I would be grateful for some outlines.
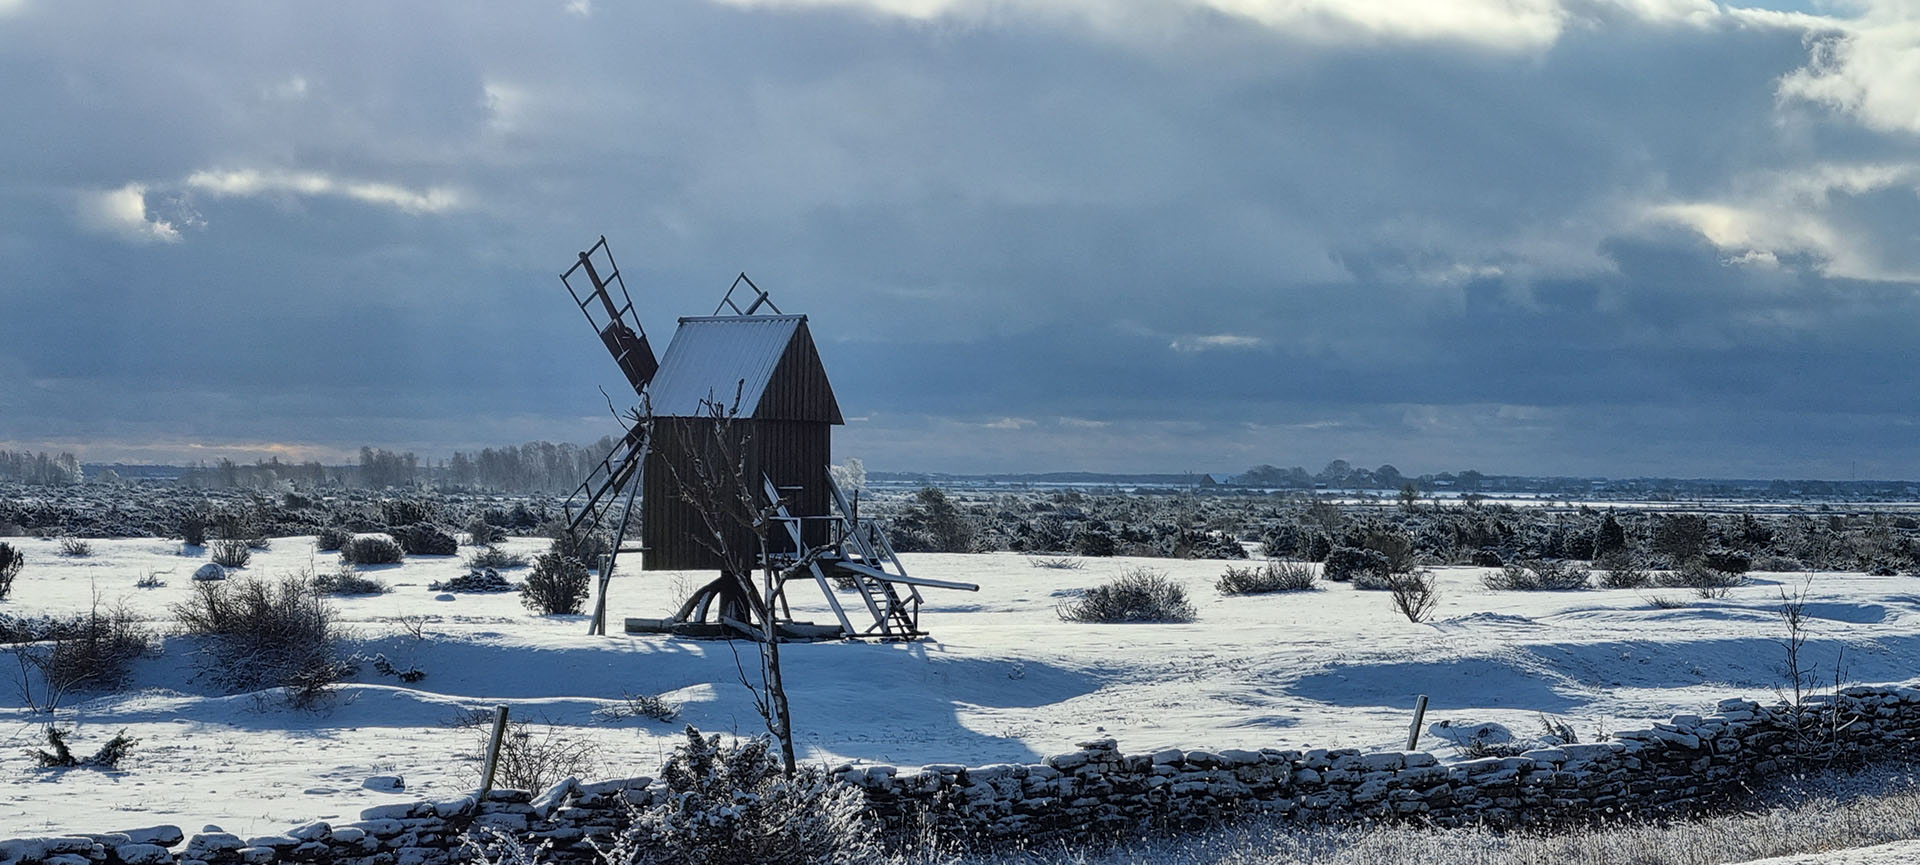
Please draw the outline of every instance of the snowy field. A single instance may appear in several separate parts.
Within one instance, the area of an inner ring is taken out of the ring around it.
[[[1440,568],[1441,602],[1430,623],[1411,624],[1392,610],[1387,595],[1330,583],[1308,593],[1224,597],[1212,587],[1228,562],[1091,557],[1077,570],[1037,568],[1021,554],[903,555],[910,574],[980,583],[979,594],[931,590],[922,621],[934,637],[914,644],[794,644],[783,649],[799,744],[808,760],[906,765],[1034,760],[1094,736],[1114,736],[1128,753],[1167,747],[1403,747],[1416,695],[1430,695],[1429,724],[1498,722],[1522,738],[1539,734],[1548,717],[1569,724],[1583,742],[1682,712],[1708,712],[1721,697],[1771,699],[1781,680],[1779,593],[1804,575],[1759,573],[1724,600],[1701,600],[1681,589],[1496,592],[1482,586],[1480,568]],[[0,614],[75,614],[94,602],[127,605],[163,636],[120,693],[68,696],[58,712],[82,754],[123,728],[140,741],[118,772],[34,770],[25,755],[46,719],[29,713],[13,658],[0,658],[0,837],[175,823],[191,831],[211,823],[241,835],[264,834],[314,819],[351,819],[368,804],[463,794],[476,782],[480,731],[458,722],[473,710],[508,703],[514,715],[593,742],[602,778],[653,774],[684,724],[751,735],[761,729],[729,644],[646,636],[588,637],[585,617],[535,617],[511,593],[442,595],[426,585],[466,573],[462,557],[418,556],[401,565],[362,569],[394,587],[390,594],[332,599],[359,654],[425,670],[426,679],[407,686],[366,666],[320,710],[289,709],[275,693],[223,693],[208,682],[195,638],[175,634],[168,607],[189,597],[192,571],[206,560],[162,539],[95,540],[90,558],[62,557],[53,540],[10,538],[29,558]],[[1824,573],[1811,577],[1812,659],[1826,677],[1840,645],[1848,682],[1908,682],[1920,657],[1920,584],[1914,577]],[[1184,583],[1199,612],[1194,624],[1063,624],[1054,605],[1134,564],[1156,568]],[[609,618],[662,616],[707,575],[630,572],[614,581]],[[335,568],[337,555],[315,552],[311,537],[278,538],[237,575],[268,578]],[[603,711],[630,694],[662,694],[682,707],[676,721],[608,720]],[[815,588],[794,583],[794,608],[802,618],[831,619]],[[404,792],[368,789],[370,777],[403,776]],[[545,539],[511,539],[506,549],[531,555],[545,548]],[[1457,750],[1430,732],[1421,744],[1447,759]],[[741,643],[739,663],[754,670],[753,646]],[[164,587],[144,589],[134,583],[156,572]]]

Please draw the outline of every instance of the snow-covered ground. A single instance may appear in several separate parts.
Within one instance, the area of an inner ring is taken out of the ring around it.
[[[794,644],[783,649],[798,738],[808,760],[905,764],[1032,760],[1095,736],[1114,736],[1129,753],[1164,747],[1403,747],[1416,695],[1431,696],[1427,722],[1499,722],[1523,737],[1540,733],[1543,717],[1568,722],[1584,741],[1737,696],[1770,699],[1780,682],[1780,592],[1803,575],[1760,574],[1725,600],[1700,601],[1683,590],[1595,590],[1566,593],[1491,592],[1474,568],[1440,569],[1441,603],[1430,624],[1411,624],[1391,609],[1387,595],[1330,583],[1310,593],[1223,597],[1212,588],[1227,562],[1088,558],[1079,570],[1036,568],[1020,554],[903,556],[912,574],[980,583],[980,593],[929,590],[923,622],[934,638],[911,644]],[[100,831],[163,823],[260,835],[309,820],[351,818],[370,803],[460,794],[473,786],[480,730],[456,722],[469,711],[509,703],[515,718],[557,725],[596,744],[605,778],[653,773],[684,724],[751,735],[762,729],[738,670],[754,670],[753,647],[656,636],[587,636],[585,617],[534,617],[512,593],[441,598],[426,585],[465,573],[462,557],[413,557],[404,565],[367,569],[394,587],[391,594],[333,599],[360,652],[426,671],[426,679],[406,686],[367,667],[320,711],[291,709],[269,694],[224,694],[206,680],[194,639],[173,634],[168,607],[186,598],[200,557],[181,556],[179,543],[156,539],[96,540],[91,558],[60,557],[56,541],[14,538],[30,559],[0,613],[69,615],[93,603],[125,604],[167,635],[122,693],[70,696],[58,712],[83,754],[122,728],[140,740],[118,773],[32,770],[22,750],[35,744],[45,717],[28,714],[11,658],[0,658],[0,838],[65,830]],[[1913,578],[1824,573],[1812,577],[1813,661],[1825,677],[1840,644],[1849,682],[1907,682],[1920,658],[1920,583]],[[1128,565],[1157,568],[1185,584],[1200,614],[1194,624],[1063,624],[1054,606],[1076,590],[1107,581]],[[707,575],[629,572],[614,581],[609,618],[662,615]],[[237,575],[269,578],[336,566],[337,557],[298,537],[277,539]],[[595,713],[631,694],[664,694],[683,706],[677,721],[616,720]],[[814,588],[793,585],[795,612],[821,622],[832,617]],[[404,776],[402,794],[362,786],[380,775]],[[534,554],[546,541],[515,538],[507,549]],[[134,582],[156,571],[166,586],[141,590]],[[1453,748],[1429,735],[1421,745],[1447,757]],[[1685,608],[1657,608],[1654,596],[1686,601]]]
[[[1792,856],[1749,861],[1740,865],[1907,865],[1920,860],[1920,841],[1901,841],[1892,843],[1848,850],[1825,851]]]

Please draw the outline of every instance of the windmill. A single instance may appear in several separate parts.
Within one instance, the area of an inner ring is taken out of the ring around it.
[[[606,593],[622,554],[640,553],[642,570],[721,570],[721,576],[701,588],[669,619],[626,619],[626,631],[716,637],[912,640],[926,635],[919,622],[923,587],[977,591],[977,585],[909,576],[877,522],[859,517],[858,506],[830,477],[831,427],[844,422],[804,315],[784,314],[744,272],[737,277],[711,316],[682,317],[664,355],[656,360],[604,236],[562,275],[562,281],[639,397],[641,406],[622,418],[624,435],[567,500],[567,530],[577,546],[590,534],[611,534],[612,543],[602,558],[590,633],[605,634]],[[835,620],[818,625],[793,619],[786,588],[794,582],[816,584]],[[765,571],[767,591],[755,592],[749,571]],[[835,584],[852,586],[847,604],[836,594]],[[639,536],[628,537],[638,515]]]
[[[642,552],[625,546],[627,528],[631,525],[640,484],[631,483],[644,465],[649,443],[644,424],[627,423],[622,437],[568,498],[565,510],[567,521],[565,530],[579,550],[586,535],[603,527],[615,507],[620,505],[620,518],[616,525],[614,541],[600,562],[596,604],[589,634],[605,634],[605,594],[621,552]],[[604,236],[591,249],[578,253],[578,260],[560,278],[639,398],[645,399],[646,389],[660,366],[634,311],[632,301]],[[595,264],[596,257],[604,260],[604,268]]]

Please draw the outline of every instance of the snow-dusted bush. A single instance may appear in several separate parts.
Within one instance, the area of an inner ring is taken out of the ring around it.
[[[588,568],[596,567],[604,556],[611,551],[611,541],[597,532],[586,532],[577,536],[565,530],[564,526],[552,526],[552,541],[549,548],[551,552],[586,564]]]
[[[1229,566],[1215,585],[1221,594],[1255,594],[1313,589],[1317,576],[1311,565],[1302,562],[1270,560],[1260,566],[1237,567]]]
[[[1483,581],[1489,588],[1497,590],[1537,591],[1568,591],[1588,588],[1591,575],[1589,568],[1573,560],[1532,559],[1514,562],[1483,576]]]
[[[0,542],[0,601],[6,600],[10,594],[14,580],[23,568],[25,560],[24,554],[8,543]]]
[[[233,539],[213,540],[210,549],[212,562],[228,569],[244,567],[251,558],[251,550],[246,541]]]
[[[390,587],[381,580],[360,574],[350,565],[344,563],[333,571],[317,574],[312,579],[313,589],[323,595],[357,595],[380,594],[390,591]]]
[[[556,552],[540,555],[520,592],[523,604],[534,612],[547,615],[580,613],[589,591],[589,573],[587,567],[579,561]]]
[[[60,540],[60,555],[69,557],[80,558],[91,557],[94,551],[90,543],[77,538],[67,537]]]
[[[102,769],[115,769],[138,740],[129,737],[123,729],[99,748],[93,755],[81,759],[74,755],[66,741],[67,731],[50,724],[45,729],[45,737],[51,750],[32,749],[29,754],[41,768],[71,768],[80,767]]]
[[[978,527],[973,519],[961,510],[945,491],[937,487],[927,486],[916,492],[910,503],[889,528],[890,532],[898,531],[894,546],[903,552],[909,549],[899,545],[902,539],[917,552],[970,552],[974,550]],[[1045,547],[1051,550],[1065,549],[1066,543],[1058,541]]]
[[[1260,538],[1265,556],[1274,559],[1282,559],[1294,557],[1301,553],[1309,538],[1309,533],[1296,523],[1289,521],[1275,524],[1262,531]]]
[[[505,539],[506,534],[503,528],[490,522],[483,517],[476,517],[468,522],[465,529],[471,545],[492,547]]]
[[[791,779],[784,776],[764,737],[723,745],[719,736],[705,737],[691,725],[660,774],[669,792],[654,805],[634,814],[633,825],[619,836],[605,857],[609,865],[807,865],[814,863],[857,865],[884,861],[877,822],[867,812],[865,794],[857,787],[835,780],[819,766],[799,766]]]
[[[387,524],[395,526],[410,525],[433,520],[438,509],[435,503],[423,499],[404,498],[381,500],[378,505],[382,516]]]
[[[1118,541],[1105,525],[1082,525],[1073,536],[1072,545],[1074,552],[1081,556],[1096,557],[1108,557],[1118,554]]]
[[[1377,552],[1386,557],[1390,572],[1408,572],[1414,567],[1415,549],[1412,539],[1404,532],[1396,528],[1375,526],[1364,532],[1358,539],[1358,546]]]
[[[1713,570],[1733,574],[1744,574],[1753,568],[1753,557],[1745,552],[1733,550],[1717,549],[1705,553],[1702,557],[1703,563]]]
[[[190,546],[204,546],[212,519],[207,508],[204,505],[190,508],[177,519],[176,531],[185,543]]]
[[[339,549],[342,562],[357,565],[393,564],[403,562],[404,552],[400,545],[390,537],[383,535],[368,535],[353,538]]]
[[[1377,551],[1355,547],[1336,547],[1326,555],[1323,573],[1326,579],[1338,582],[1353,581],[1357,578],[1368,580],[1369,584],[1379,583],[1376,588],[1385,588],[1384,580],[1391,571],[1390,561],[1387,556]]]
[[[1807,570],[1807,563],[1791,556],[1769,555],[1756,558],[1752,564],[1752,570],[1767,572],[1799,572]]]
[[[282,685],[289,687],[297,702],[317,695],[352,671],[339,657],[334,612],[306,578],[288,577],[274,583],[254,579],[214,582],[194,581],[189,599],[170,608],[187,633],[206,637],[207,671],[217,680],[235,691]]]
[[[1662,587],[1692,589],[1700,598],[1724,598],[1735,588],[1746,584],[1748,580],[1744,574],[1722,571],[1711,567],[1699,559],[1689,559],[1670,571],[1663,572],[1655,577],[1655,582]]]
[[[345,545],[353,540],[353,533],[341,527],[325,527],[318,531],[316,537],[316,550],[324,552],[340,551]]]
[[[1194,621],[1196,613],[1181,584],[1170,579],[1163,572],[1141,567],[1130,567],[1111,582],[1085,590],[1081,595],[1063,602],[1055,608],[1063,621],[1090,623],[1180,623]]]
[[[433,524],[424,522],[410,525],[398,531],[395,535],[406,555],[455,555],[458,550],[458,543],[451,533]]]
[[[496,548],[489,547],[473,553],[465,562],[470,569],[507,568],[518,568],[527,566],[530,562],[524,554],[512,553]]]
[[[1652,584],[1652,578],[1634,553],[1623,549],[1600,556],[1594,560],[1594,565],[1602,571],[1599,580],[1602,587],[1611,589],[1630,588],[1641,588]]]

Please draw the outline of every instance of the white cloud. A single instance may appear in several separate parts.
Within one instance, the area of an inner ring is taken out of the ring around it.
[[[1817,260],[1821,271],[1830,276],[1875,280],[1911,280],[1918,276],[1909,269],[1890,262],[1872,246],[1869,234],[1849,227],[1848,199],[1879,192],[1904,190],[1920,199],[1920,163],[1820,163],[1790,171],[1764,172],[1736,178],[1729,193],[1716,199],[1662,202],[1645,207],[1643,217],[1655,223],[1681,226],[1696,232],[1727,255],[1727,264],[1776,268],[1782,255],[1809,255]]]
[[[593,10],[592,0],[567,0],[564,5],[565,12],[584,18],[591,17]]]
[[[114,190],[84,192],[80,194],[79,213],[82,223],[90,229],[116,235],[135,242],[174,242],[180,239],[180,232],[171,221],[150,217],[147,202],[147,186],[137,183],[131,183]]]
[[[1176,338],[1168,345],[1172,350],[1183,352],[1197,352],[1213,350],[1247,350],[1261,348],[1266,342],[1260,337],[1231,334],[1216,334],[1214,335],[1190,336]]]
[[[1832,32],[1812,43],[1812,58],[1808,66],[1782,78],[1778,95],[1785,101],[1798,100],[1821,105],[1852,116],[1868,127],[1884,131],[1920,133],[1920,89],[1912,85],[1920,76],[1920,6],[1908,0],[1880,0],[1870,3],[1866,12],[1854,21],[1832,22]]]
[[[249,197],[271,194],[343,197],[366,203],[393,207],[407,213],[441,213],[461,206],[462,197],[456,190],[442,187],[412,189],[392,183],[338,179],[318,172],[261,171],[244,169],[229,171],[202,171],[191,174],[185,182],[189,187],[222,197]]]
[[[1454,0],[1450,3],[1392,0],[1198,0],[1207,7],[1249,19],[1274,30],[1311,37],[1316,41],[1345,41],[1353,38],[1401,41],[1459,41],[1506,48],[1537,48],[1552,44],[1561,32],[1568,14],[1558,0]]]
[[[303,76],[295,75],[263,88],[263,95],[267,100],[285,102],[295,102],[305,99],[310,89],[310,82]]]
[[[484,102],[488,112],[488,127],[496,133],[512,132],[519,128],[529,103],[528,94],[524,88],[497,81],[489,81],[483,85]]]
[[[1131,30],[1148,37],[1163,37],[1168,21],[1197,12],[1216,14],[1251,22],[1291,38],[1315,43],[1420,42],[1452,42],[1505,51],[1533,51],[1552,46],[1570,26],[1599,24],[1620,18],[1662,25],[1706,25],[1729,20],[1752,26],[1805,27],[1815,16],[1721,6],[1709,0],[1177,0],[1157,3],[1144,0],[1042,0],[1014,5],[996,0],[711,0],[726,5],[788,9],[853,8],[883,15],[922,21],[949,19],[980,23],[1001,23],[1016,11],[1030,16],[1077,20],[1102,31]]]

